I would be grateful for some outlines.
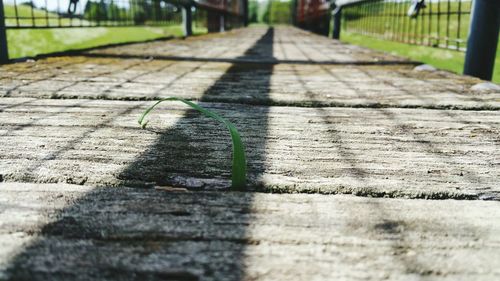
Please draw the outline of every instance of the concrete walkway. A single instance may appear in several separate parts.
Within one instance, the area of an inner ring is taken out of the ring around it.
[[[500,92],[472,90],[481,80],[440,71],[415,71],[417,63],[317,36],[297,29],[280,27],[275,29],[251,28],[185,39],[135,44],[0,66],[0,280],[440,280],[497,280],[500,276]],[[147,131],[138,127],[137,118],[154,100],[168,95],[192,99],[232,121],[239,129],[247,149],[250,193],[223,192],[229,185],[231,157],[230,139],[225,128],[177,103],[164,104],[151,116]]]

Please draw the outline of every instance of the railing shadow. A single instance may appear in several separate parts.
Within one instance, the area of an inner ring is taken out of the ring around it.
[[[327,109],[319,107],[314,109],[322,120],[329,125],[329,136],[332,142],[336,144],[336,155],[340,161],[345,163],[348,167],[347,172],[351,178],[361,186],[370,186],[373,175],[359,164],[355,159],[360,159],[364,155],[359,155],[353,152],[348,141],[345,141],[340,133],[341,128],[335,128],[336,121],[330,115]],[[374,226],[373,232],[382,237],[387,236],[393,236],[389,243],[390,249],[395,252],[402,249],[411,249],[411,243],[407,233],[404,231],[405,227],[404,221],[392,220],[386,219],[390,217],[384,207],[380,200],[374,200],[368,204],[365,205],[371,209],[367,210],[379,221],[383,221]],[[395,255],[393,262],[400,265],[410,273],[415,268],[422,268],[421,264],[416,258],[410,257],[406,259],[402,259]],[[311,100],[311,102],[317,102],[314,97],[313,91],[308,87],[306,82],[299,75],[297,69],[293,67],[293,74],[305,93]],[[356,216],[360,214],[352,214],[352,221]],[[339,77],[334,77],[345,83]],[[353,235],[353,233],[346,233],[346,235]],[[360,96],[366,97],[360,93]]]
[[[200,116],[196,111],[188,110],[182,119],[173,126],[169,128],[167,132],[161,133],[155,144],[137,158],[137,160],[120,174],[118,178],[131,183],[153,183],[159,185],[181,184],[192,188],[209,186],[215,177],[217,186],[230,178],[231,160],[230,138],[223,126],[207,120],[198,120],[193,122],[193,116]],[[237,64],[230,67],[204,94],[201,99],[207,96],[216,96],[223,91],[237,94],[249,90],[258,90],[261,99],[268,96],[273,65],[261,64]],[[233,106],[225,104],[215,105],[214,111],[221,110],[230,111],[238,108],[240,114],[237,119],[232,120],[240,129],[244,142],[247,146],[249,173],[254,176],[260,173],[264,159],[265,138],[267,130],[267,109],[259,108],[258,117],[253,113],[247,116],[244,110],[244,106]],[[262,57],[272,57],[272,46],[273,30],[269,29],[241,58],[252,56],[257,53]],[[242,126],[247,122],[259,125],[259,130],[245,131],[253,126]],[[252,136],[252,142],[245,136]],[[256,137],[255,132],[261,135]],[[188,183],[194,183],[191,187]]]
[[[212,192],[193,192],[181,193],[159,192],[149,189],[141,189],[114,192],[101,188],[82,196],[57,213],[57,219],[35,231],[39,237],[13,258],[7,272],[7,280],[85,280],[92,279],[149,280],[155,279],[170,280],[243,280],[245,270],[243,257],[247,241],[247,228],[250,222],[247,214],[252,204],[253,195]],[[119,176],[124,182],[159,185],[179,183],[179,178],[188,179],[182,183],[189,187],[190,179],[218,179],[216,186],[226,182],[230,176],[231,154],[229,135],[225,140],[217,135],[228,135],[224,127],[188,109],[183,117],[174,125],[166,130],[157,132],[159,136],[155,143],[139,156],[136,161],[123,171]],[[212,110],[238,111],[237,117],[230,119],[239,127],[247,149],[248,173],[257,179],[264,170],[266,144],[268,109],[264,107],[250,109],[251,116],[247,116],[247,109],[252,106],[226,104],[222,105],[207,105]],[[207,90],[205,94],[221,91],[244,91],[249,88],[257,89],[260,95],[268,97],[273,64],[235,64]],[[254,45],[245,52],[241,60],[257,54],[265,59],[273,59],[273,29],[268,29]],[[238,126],[244,123],[251,119],[252,126]],[[193,188],[208,188],[204,185]]]

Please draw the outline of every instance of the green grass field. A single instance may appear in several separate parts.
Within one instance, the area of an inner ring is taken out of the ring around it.
[[[448,70],[457,73],[462,73],[463,71],[464,59],[465,53],[452,50],[442,49],[401,43],[379,39],[364,35],[347,32],[343,32],[341,35],[341,41],[373,49],[387,52],[396,55],[407,57],[413,60],[420,61],[424,63],[432,65],[438,68]],[[500,46],[497,51],[493,81],[500,84]]]
[[[8,30],[7,35],[9,54],[9,58],[18,58],[75,49],[81,49],[99,46],[109,44],[140,41],[155,39],[170,36],[182,36],[182,30],[180,26],[169,26],[167,27],[114,27],[74,28],[38,29]]]
[[[135,42],[156,39],[171,36],[182,36],[182,29],[180,25],[149,27],[145,26],[135,27],[94,27],[72,28],[28,29],[7,29],[7,37],[9,54],[9,58],[13,59],[70,50],[82,49],[116,43]],[[54,13],[47,13],[43,10],[37,9],[33,9],[34,16],[38,18],[34,20],[36,26],[59,25],[67,26],[71,24],[71,20],[67,18],[57,19],[58,15]],[[31,7],[19,4],[18,9],[18,16],[23,17],[31,16]],[[15,13],[14,6],[10,5],[4,5],[4,12],[6,17],[14,17]],[[194,27],[193,30],[194,34],[202,34],[207,32],[206,28]],[[33,23],[31,19],[21,19],[19,25],[31,26]],[[92,23],[84,20],[74,19],[75,24],[91,25]],[[6,19],[6,26],[13,26],[17,24],[14,19]],[[48,22],[46,19],[46,14],[49,18]]]
[[[7,35],[9,55],[11,59],[24,57],[28,57],[62,51],[82,49],[110,44],[130,42],[136,42],[162,38],[170,36],[182,37],[182,27],[177,26],[153,27],[104,27],[82,28],[27,29],[17,30],[8,30]],[[206,33],[206,29],[202,28],[195,28],[193,31],[195,35]]]
[[[416,18],[411,18],[406,15],[409,6],[409,2],[398,2],[394,1],[380,2],[371,2],[361,5],[346,8],[344,12],[344,21],[343,28],[347,31],[365,34],[376,34],[387,39],[394,38],[398,38],[399,41],[429,45],[438,45],[442,47],[457,48],[465,49],[470,19],[471,0],[460,0],[447,2],[443,1],[439,2],[426,2],[426,8],[421,11],[420,15]],[[437,14],[438,10],[441,14]],[[449,10],[450,14],[446,14]]]

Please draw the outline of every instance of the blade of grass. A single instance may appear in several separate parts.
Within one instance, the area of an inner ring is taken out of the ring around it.
[[[202,107],[190,101],[176,97],[168,97],[160,100],[147,109],[145,111],[140,117],[138,121],[142,128],[145,128],[148,122],[144,120],[147,115],[159,104],[165,101],[179,101],[187,105],[209,117],[214,119],[224,124],[230,132],[233,146],[232,169],[232,179],[231,190],[244,190],[246,183],[246,161],[244,147],[239,133],[234,125],[217,114]]]

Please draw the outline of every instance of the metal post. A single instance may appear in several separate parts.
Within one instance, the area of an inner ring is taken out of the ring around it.
[[[224,14],[220,14],[219,21],[219,32],[224,32],[225,30],[225,18]]]
[[[297,8],[298,0],[292,0],[292,25],[294,26],[298,26],[297,23]]]
[[[333,27],[332,38],[337,40],[340,39],[341,25],[341,20],[342,14],[341,16],[342,8],[341,6],[338,7],[336,7],[332,13],[333,15]]]
[[[3,0],[0,0],[0,64],[3,63],[7,63],[9,58],[8,54],[8,50],[6,33],[5,20],[4,15]]]
[[[249,22],[248,15],[249,17],[248,11],[249,7],[247,6],[249,5],[248,0],[244,0],[242,1],[243,3],[243,26],[248,26],[248,20]]]
[[[184,36],[191,36],[192,34],[192,15],[191,6],[189,5],[186,5],[182,6],[182,18],[183,32]]]
[[[473,5],[470,28],[464,67],[464,74],[474,76],[486,80],[491,80],[492,78],[500,28],[500,1],[496,0],[474,0]]]

